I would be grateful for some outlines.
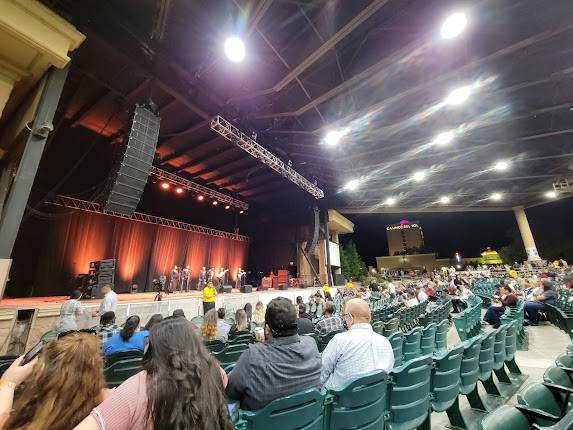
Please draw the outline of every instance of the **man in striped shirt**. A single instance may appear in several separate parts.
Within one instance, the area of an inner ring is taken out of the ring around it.
[[[324,336],[334,331],[340,331],[344,330],[344,327],[342,318],[334,315],[335,311],[334,303],[330,302],[326,302],[324,308],[324,318],[317,323],[315,328],[316,333],[320,336]]]

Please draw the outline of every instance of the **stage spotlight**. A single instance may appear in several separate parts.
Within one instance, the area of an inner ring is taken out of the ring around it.
[[[498,161],[498,162],[494,164],[493,169],[497,171],[504,171],[508,170],[509,166],[509,162],[505,161]]]
[[[340,142],[344,134],[344,132],[339,130],[331,130],[325,135],[324,139],[324,143],[329,146],[337,146]]]
[[[165,190],[169,189],[170,188],[170,184],[167,182],[162,182],[161,184],[161,188]]]
[[[197,200],[202,201],[204,200],[204,196],[203,195],[199,195],[197,198]]]
[[[440,199],[440,203],[443,204],[448,204],[452,201],[451,200],[449,196],[442,196]]]
[[[354,179],[349,181],[348,181],[344,187],[344,189],[351,191],[354,191],[359,188],[360,182],[358,179]]]
[[[390,197],[386,199],[385,204],[389,206],[391,206],[395,204],[397,200],[397,199],[393,197]]]
[[[472,90],[471,86],[466,86],[455,89],[451,92],[446,99],[445,103],[449,105],[460,105],[467,101],[471,94]]]
[[[442,38],[447,40],[452,39],[456,37],[462,33],[466,27],[467,23],[467,18],[465,14],[461,12],[456,12],[448,16],[444,22],[441,28],[441,34]]]
[[[549,199],[554,199],[558,197],[558,195],[556,191],[549,191],[545,193],[544,196]]]
[[[225,53],[227,57],[231,62],[238,63],[244,60],[246,48],[243,42],[238,36],[233,36],[226,39],[224,47]]]
[[[419,182],[425,179],[427,175],[426,174],[424,171],[418,171],[413,174],[412,179],[413,180],[417,182]]]
[[[230,205],[226,205],[225,208],[225,210],[229,210],[230,209]]]
[[[239,214],[243,214],[244,212],[244,210],[240,210]]]
[[[501,193],[497,192],[491,194],[490,199],[494,201],[501,201],[503,197]]]
[[[454,138],[454,132],[450,130],[449,131],[445,131],[438,134],[434,140],[433,143],[437,145],[446,145],[452,142]]]
[[[214,206],[218,205],[218,201],[216,200],[212,202],[213,207]]]
[[[182,194],[183,192],[183,188],[179,187],[178,186],[175,190],[177,194]]]

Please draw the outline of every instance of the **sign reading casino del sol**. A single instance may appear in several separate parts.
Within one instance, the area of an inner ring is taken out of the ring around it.
[[[410,222],[406,220],[402,220],[397,224],[387,225],[386,228],[387,231],[395,230],[399,230],[415,228],[419,228],[419,226],[416,222],[410,223]]]

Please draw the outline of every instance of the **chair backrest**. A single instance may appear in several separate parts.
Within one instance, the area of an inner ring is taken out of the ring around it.
[[[330,341],[336,334],[341,333],[341,330],[337,330],[335,331],[329,332],[329,333],[323,336],[317,336],[317,346],[320,352],[324,351],[324,350]]]
[[[513,406],[503,405],[483,417],[478,426],[478,430],[497,430],[501,429],[516,430],[530,430],[531,426],[527,417],[521,412]]]
[[[0,356],[0,375],[2,375],[18,357],[19,356],[7,355],[5,356]]]
[[[251,343],[255,343],[255,338],[253,334],[249,332],[239,332],[239,334],[233,335],[235,336],[229,338],[229,343],[244,343],[248,344]]]
[[[447,348],[447,335],[449,328],[449,323],[447,319],[446,319],[437,324],[436,333],[435,350],[439,350]]]
[[[404,336],[402,332],[396,332],[387,338],[388,339],[392,347],[394,355],[394,366],[396,367],[401,365],[403,361],[403,338]]]
[[[430,406],[429,402],[432,361],[432,356],[424,356],[411,361],[398,368],[394,368],[391,373],[389,396],[389,409],[390,413],[387,423],[387,428],[414,429],[420,426],[425,420],[429,412]]]
[[[433,354],[435,347],[435,343],[436,333],[437,327],[435,323],[430,323],[422,329],[422,333],[420,345],[421,349],[421,354],[424,355]]]
[[[494,369],[499,369],[503,367],[505,362],[506,340],[507,325],[502,325],[497,329],[495,330],[494,345]]]
[[[448,410],[454,403],[459,393],[460,383],[460,372],[464,351],[464,345],[458,344],[457,346],[448,351],[445,350],[434,355],[434,367],[432,370],[432,380],[431,385],[432,395],[431,403],[433,411],[442,412]]]
[[[220,340],[216,339],[218,340],[213,340],[205,342],[205,346],[213,353],[217,353],[222,351],[226,346],[226,344]]]
[[[518,320],[513,320],[507,325],[507,329],[505,339],[505,360],[508,361],[512,360],[514,358],[515,352],[517,349],[517,334]]]
[[[248,348],[248,344],[229,344],[221,351],[217,353],[213,353],[213,356],[223,365],[237,362],[241,354]]]
[[[404,360],[407,361],[417,358],[421,356],[421,345],[422,327],[416,327],[404,334],[404,338],[403,349]]]
[[[354,429],[384,429],[384,418],[387,407],[387,386],[388,380],[387,375],[384,371],[378,370],[363,375],[356,379],[347,383],[344,387],[337,391],[331,391],[332,401],[328,406],[326,414],[326,422],[325,429],[331,430]]]
[[[548,367],[544,373],[543,378],[544,382],[552,383],[553,384],[562,386],[573,389],[573,381],[567,372],[561,368],[554,366],[550,366],[552,367]]]
[[[550,414],[557,416],[561,416],[561,408],[550,389],[539,383],[535,383],[526,387],[519,392],[517,396],[517,403],[532,408],[539,409]],[[554,423],[550,421],[542,418],[536,418],[535,422],[542,426],[549,426]]]
[[[136,359],[143,360],[143,352],[136,350],[130,350],[128,351],[118,352],[109,356],[105,358],[105,366],[106,368],[118,361],[129,359]]]
[[[557,366],[562,367],[569,368],[573,368],[573,356],[571,356],[566,353],[562,354],[561,354],[556,358],[555,362]]]
[[[463,356],[460,368],[460,393],[466,395],[472,392],[476,385],[479,378],[480,369],[479,362],[480,352],[482,341],[482,336],[476,336],[463,342],[464,349]]]
[[[319,391],[315,389],[311,389],[301,392],[276,399],[258,411],[241,411],[240,415],[240,419],[247,421],[247,426],[248,430],[288,429],[311,430],[323,430],[324,416],[324,405],[325,393]]]
[[[492,331],[488,333],[483,335],[481,345],[479,359],[479,379],[482,381],[489,379],[494,368],[494,340],[496,332]]]
[[[384,336],[388,337],[394,333],[398,331],[400,324],[400,320],[397,318],[393,318],[386,322],[385,324],[383,332]]]
[[[127,359],[121,360],[115,362],[104,370],[106,385],[109,388],[113,388],[118,386],[129,378],[142,370],[142,362],[141,358],[131,358]]]
[[[384,327],[384,323],[380,321],[379,321],[372,323],[372,327],[373,331],[381,335],[383,335]]]

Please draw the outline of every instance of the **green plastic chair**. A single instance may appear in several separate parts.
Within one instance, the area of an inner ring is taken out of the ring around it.
[[[492,331],[483,335],[482,340],[479,359],[479,379],[482,383],[487,393],[492,395],[499,396],[500,392],[494,382],[492,374],[494,367],[494,344],[496,331]]]
[[[479,396],[477,382],[479,381],[480,369],[480,355],[482,340],[482,336],[476,336],[463,342],[464,350],[460,371],[460,394],[465,395],[472,409],[486,411],[485,405]],[[450,417],[451,424],[458,427],[467,427],[463,421],[459,424],[454,423]]]
[[[226,347],[226,343],[221,341],[221,340],[216,339],[218,340],[205,341],[205,346],[213,353],[218,353],[222,351]]]
[[[517,396],[517,401],[518,405],[526,406],[529,411],[535,410],[544,414],[537,413],[534,419],[535,423],[541,426],[549,426],[557,422],[565,415],[567,404],[560,405],[551,390],[542,384],[536,383],[528,386],[521,390]]]
[[[403,342],[404,336],[402,332],[397,332],[392,334],[388,339],[392,347],[394,355],[394,367],[400,366],[403,362]]]
[[[569,355],[567,353],[559,355],[556,359],[555,362],[558,367],[572,369],[573,371],[573,356]]]
[[[520,375],[522,373],[519,367],[515,361],[515,353],[517,349],[518,338],[518,333],[517,333],[519,325],[517,319],[507,325],[506,339],[505,346],[505,364],[507,368],[511,374]]]
[[[239,416],[239,425],[234,428],[245,428],[251,430],[290,430],[294,429],[301,430],[323,430],[324,418],[324,410],[325,392],[321,392],[315,389],[312,389],[276,399],[258,411],[240,411]],[[244,427],[240,424],[244,421]]]
[[[424,355],[433,354],[435,349],[435,343],[436,333],[437,327],[435,323],[430,323],[422,329],[421,341],[420,342],[421,354]]]
[[[350,381],[339,390],[329,392],[331,401],[327,402],[325,430],[345,430],[349,429],[356,430],[376,429],[383,430],[385,414],[387,407],[387,391],[388,377],[384,371],[378,370],[363,375],[357,379]]]
[[[478,430],[498,430],[502,429],[515,430],[529,430],[532,428],[529,420],[526,415],[514,407],[508,405],[504,405],[483,417],[478,425]]]
[[[115,363],[119,361],[131,359],[136,359],[143,360],[143,352],[138,350],[130,350],[128,351],[124,351],[115,353],[105,358],[105,368],[109,367]]]
[[[405,430],[415,429],[420,426],[425,422],[430,410],[430,390],[432,363],[432,356],[424,356],[408,362],[401,366],[394,368],[391,373],[389,396],[389,414],[386,424],[386,430]]]
[[[317,336],[317,345],[319,352],[325,351],[324,350],[330,341],[336,334],[341,333],[341,330],[336,330],[338,331],[334,331],[330,332],[324,336]]]
[[[217,353],[211,354],[220,362],[222,366],[233,363],[236,363],[243,352],[248,349],[248,344],[231,344],[221,351]]]
[[[544,373],[543,378],[544,382],[553,384],[568,388],[573,390],[573,380],[569,374],[561,368],[554,366],[550,366],[552,367],[548,367]]]
[[[229,338],[228,343],[230,344],[234,344],[241,343],[246,344],[255,343],[256,341],[255,337],[254,336],[251,332],[239,332],[239,333],[234,335],[234,336]]]
[[[400,324],[400,320],[397,318],[393,318],[386,322],[384,326],[383,335],[386,337],[388,337],[395,333],[399,330]]]
[[[449,323],[447,319],[446,319],[437,324],[436,332],[435,349],[437,351],[447,348],[447,335],[449,328]]]
[[[420,343],[421,339],[422,331],[421,327],[417,327],[404,334],[403,349],[404,361],[408,361],[412,360],[421,356],[421,352]]]
[[[142,358],[131,358],[117,361],[108,367],[104,369],[104,374],[107,388],[115,388],[134,375],[138,373],[142,370]]]
[[[18,357],[18,356],[11,355],[8,355],[4,356],[0,356],[0,377],[10,366]]]
[[[383,335],[384,327],[384,323],[380,321],[372,323],[372,327],[373,331],[381,335]]]
[[[45,343],[46,343],[52,340],[56,340],[58,338],[58,334],[57,332],[52,330],[45,333],[41,336],[41,340]]]

